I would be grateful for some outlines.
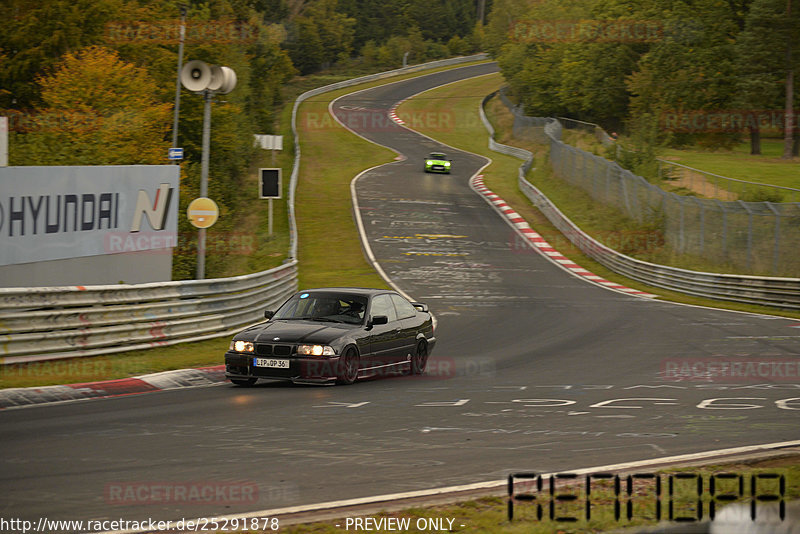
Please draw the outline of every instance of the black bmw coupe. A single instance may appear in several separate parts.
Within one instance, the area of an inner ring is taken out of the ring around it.
[[[421,374],[425,371],[428,356],[436,344],[432,319],[426,305],[409,301],[395,291],[376,289],[348,288],[322,288],[302,291],[293,295],[276,312],[265,311],[266,322],[247,328],[234,337],[225,355],[226,375],[233,383],[242,386],[254,385],[259,378],[314,384],[351,384],[360,378],[401,373]]]

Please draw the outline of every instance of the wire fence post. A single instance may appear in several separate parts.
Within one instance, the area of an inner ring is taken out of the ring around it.
[[[772,273],[776,274],[778,270],[780,247],[780,223],[781,215],[771,202],[766,202],[767,207],[775,214],[774,231],[773,261],[772,269]]]
[[[747,213],[748,217],[747,240],[747,269],[752,271],[752,249],[753,227],[753,214],[751,210],[744,201],[739,200],[738,202],[743,208]]]

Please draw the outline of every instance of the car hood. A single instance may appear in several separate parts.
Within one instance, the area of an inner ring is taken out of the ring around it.
[[[278,320],[260,324],[243,331],[237,338],[263,343],[301,343],[328,344],[351,331],[353,326],[336,323],[330,324],[311,321],[296,320],[292,321],[282,321]]]

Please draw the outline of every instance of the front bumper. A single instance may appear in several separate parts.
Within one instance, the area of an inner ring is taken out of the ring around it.
[[[339,356],[320,358],[309,358],[293,356],[279,359],[289,359],[289,368],[274,368],[256,367],[253,360],[258,356],[231,351],[225,352],[226,378],[230,379],[235,378],[260,378],[272,380],[282,380],[305,384],[333,384],[337,379],[337,372],[339,365]]]
[[[437,340],[435,336],[431,336],[430,338],[426,338],[426,340],[428,347],[428,355],[430,356],[435,347],[436,343]]]
[[[450,172],[450,168],[443,165],[428,165],[430,166],[426,166],[426,172],[443,173],[449,174]]]

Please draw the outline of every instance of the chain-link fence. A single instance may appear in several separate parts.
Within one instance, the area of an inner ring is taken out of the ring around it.
[[[514,136],[550,145],[550,162],[556,176],[584,190],[598,202],[616,207],[640,223],[654,224],[663,230],[665,241],[676,253],[694,255],[719,265],[720,269],[776,276],[798,277],[800,271],[800,202],[760,202],[728,201],[680,195],[668,192],[610,161],[562,142],[563,124],[557,119],[526,116],[501,93],[503,100],[514,115]]]

